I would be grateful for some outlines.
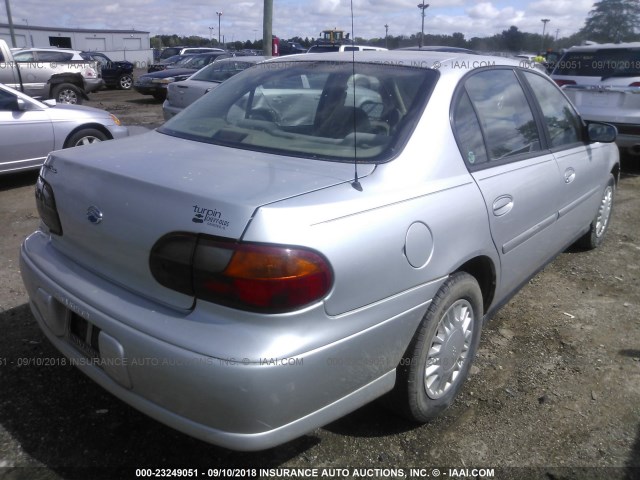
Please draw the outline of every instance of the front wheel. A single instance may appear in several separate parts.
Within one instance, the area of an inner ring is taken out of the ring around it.
[[[475,278],[464,272],[458,272],[449,277],[435,296],[411,342],[397,370],[396,386],[389,396],[390,406],[396,411],[411,420],[423,423],[436,416],[450,406],[467,377],[480,340],[483,317],[483,304],[481,291]]]
[[[133,76],[130,74],[123,74],[119,77],[117,85],[118,89],[125,90],[129,90],[132,88],[133,84]]]
[[[601,245],[603,241],[609,225],[613,208],[613,204],[615,191],[615,177],[611,175],[604,190],[595,216],[590,225],[589,231],[579,239],[576,243],[579,247],[589,250],[595,249]]]
[[[82,94],[79,88],[72,84],[68,83],[61,83],[53,87],[51,92],[52,98],[56,100],[57,103],[74,104],[82,104]]]
[[[69,138],[65,144],[65,148],[87,145],[103,141],[108,140],[108,136],[104,133],[99,130],[92,128],[87,128],[79,130],[75,133]]]

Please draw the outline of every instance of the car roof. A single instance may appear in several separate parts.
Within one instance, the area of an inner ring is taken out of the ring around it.
[[[429,68],[436,68],[440,70],[465,70],[485,66],[501,65],[510,66],[520,66],[522,62],[517,59],[463,52],[418,51],[412,50],[384,50],[382,51],[353,51],[346,55],[342,52],[327,52],[308,54],[291,55],[273,58],[268,62],[307,62],[324,61],[349,63],[354,59],[356,63],[373,63],[408,67]]]
[[[15,49],[11,49],[14,53],[25,52],[43,51],[54,52],[58,52],[71,53],[80,54],[81,52],[80,50],[76,50],[68,48],[50,47],[25,47],[23,48]]]
[[[238,56],[225,58],[218,60],[213,64],[209,65],[217,65],[223,63],[234,62],[257,63],[264,61],[272,57],[261,56],[257,55],[240,55]]]
[[[448,46],[444,46],[430,45],[419,47],[421,46],[402,47],[395,50],[414,51],[430,51],[449,52],[453,52],[473,54],[480,54],[473,50],[468,49],[460,47]]]
[[[626,43],[609,43],[599,44],[595,43],[587,45],[574,46],[566,50],[571,52],[578,51],[592,51],[610,49],[640,49],[640,42],[630,42]]]

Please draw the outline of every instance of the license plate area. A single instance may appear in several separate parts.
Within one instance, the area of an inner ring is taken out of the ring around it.
[[[100,358],[98,338],[101,330],[74,312],[70,312],[68,327],[68,337],[73,346],[77,349],[87,358],[93,360],[97,360]]]

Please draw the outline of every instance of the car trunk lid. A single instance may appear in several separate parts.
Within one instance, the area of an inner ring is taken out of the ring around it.
[[[167,305],[182,309],[193,307],[193,297],[162,287],[152,276],[149,266],[149,252],[158,239],[170,232],[192,232],[240,240],[256,209],[260,206],[353,180],[353,164],[300,159],[235,149],[175,138],[155,132],[146,134],[121,140],[54,152],[43,171],[54,192],[63,231],[61,236],[51,235],[54,246],[79,264],[112,282]],[[373,165],[364,165],[358,170],[361,177],[371,172]]]

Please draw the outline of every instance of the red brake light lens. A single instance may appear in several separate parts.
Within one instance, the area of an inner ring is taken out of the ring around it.
[[[152,251],[150,259],[151,271],[158,282],[169,288],[194,296],[199,299],[239,309],[267,313],[283,313],[296,310],[320,300],[329,292],[333,280],[332,271],[326,259],[317,252],[299,247],[230,242],[212,237],[181,233],[175,233],[164,237],[157,242]]]
[[[560,87],[567,85],[576,85],[576,82],[572,80],[569,80],[555,79],[556,84]]]
[[[58,235],[62,235],[62,228],[56,205],[53,189],[51,187],[41,176],[39,176],[36,183],[35,193],[37,210],[43,222],[49,229],[50,233]]]

